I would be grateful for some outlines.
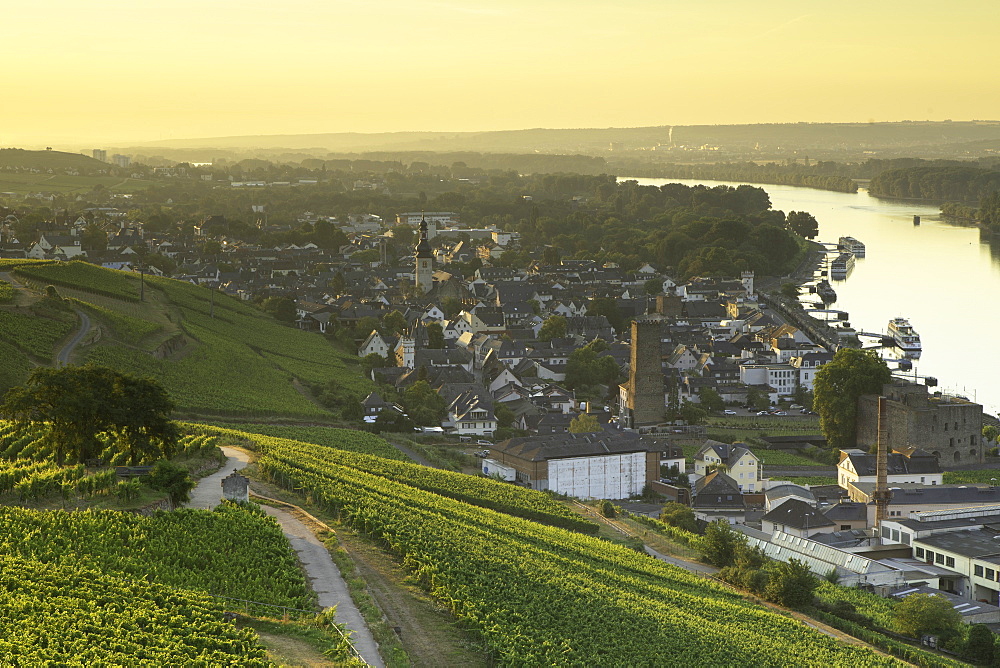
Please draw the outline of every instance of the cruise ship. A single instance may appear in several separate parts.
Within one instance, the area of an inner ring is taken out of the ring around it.
[[[828,280],[824,279],[817,284],[816,291],[819,296],[825,304],[834,302],[838,299],[835,291],[830,284]]]
[[[847,252],[843,252],[831,263],[830,272],[831,278],[838,279],[844,279],[854,267],[855,263],[855,256],[851,253]]]
[[[917,351],[921,350],[921,341],[919,335],[906,318],[898,317],[889,321],[888,328],[888,333],[899,348],[909,351]]]
[[[844,251],[852,254],[856,257],[865,257],[865,245],[861,242],[853,237],[849,236],[841,236],[838,243],[838,248]]]

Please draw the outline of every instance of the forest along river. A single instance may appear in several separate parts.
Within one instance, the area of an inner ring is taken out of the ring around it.
[[[1000,411],[1000,350],[990,347],[1000,344],[1000,308],[1000,237],[991,244],[989,235],[974,227],[943,222],[938,207],[920,203],[883,200],[868,195],[866,191],[850,194],[793,186],[752,184],[767,191],[773,208],[785,211],[806,211],[817,217],[820,233],[817,241],[835,244],[841,236],[853,236],[866,245],[866,257],[860,258],[846,280],[830,280],[838,299],[830,308],[848,311],[850,324],[859,331],[884,333],[890,318],[905,316],[921,336],[922,352],[910,375],[936,377],[941,391],[965,396],[984,405],[984,410],[995,415]],[[740,184],[700,180],[624,178],[618,180],[635,180],[642,185],[673,183],[735,186]],[[920,215],[920,225],[913,224],[913,216]]]

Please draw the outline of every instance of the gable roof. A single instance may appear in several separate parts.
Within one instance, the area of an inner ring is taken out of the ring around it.
[[[820,529],[826,527],[835,526],[835,522],[831,520],[810,504],[797,498],[790,498],[762,516],[761,520],[784,526],[802,530]]]
[[[513,438],[495,445],[495,449],[522,459],[532,461],[546,461],[551,459],[646,452],[650,449],[640,438],[638,434],[627,432],[603,431],[601,432],[576,434],[566,433]]]

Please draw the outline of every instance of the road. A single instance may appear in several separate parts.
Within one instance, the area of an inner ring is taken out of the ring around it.
[[[369,665],[382,668],[384,663],[378,651],[378,647],[363,618],[351,598],[345,582],[326,547],[315,535],[312,530],[287,510],[262,505],[264,512],[276,519],[297,554],[313,589],[317,593],[319,605],[324,608],[336,606],[335,621],[350,630],[352,643]],[[234,471],[244,468],[249,462],[249,455],[245,452],[234,448],[222,447],[228,461],[218,472],[202,478],[192,492],[188,507],[211,509],[221,502],[221,481]]]
[[[91,322],[88,315],[80,310],[74,309],[76,313],[80,318],[80,328],[70,341],[58,352],[56,359],[56,366],[64,366],[68,364],[71,355],[75,349],[89,332],[91,327]]]

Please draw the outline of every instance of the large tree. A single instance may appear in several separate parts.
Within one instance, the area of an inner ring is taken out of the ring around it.
[[[0,415],[26,426],[30,424],[44,424],[48,426],[47,438],[59,464],[69,461],[82,462],[100,457],[107,446],[104,440],[109,440],[111,446],[127,452],[132,463],[138,463],[172,455],[175,450],[178,434],[175,424],[168,419],[175,406],[164,389],[153,380],[126,375],[105,367],[88,365],[57,368],[37,368],[29,377],[26,385],[13,388],[7,392],[0,407]]]
[[[947,598],[933,594],[918,593],[910,595],[897,603],[893,610],[893,623],[896,631],[905,635],[917,638],[923,635],[935,635],[943,639],[957,635],[962,624],[961,615],[954,609],[953,605]]]
[[[836,449],[849,448],[855,446],[857,403],[860,396],[867,394],[880,394],[884,384],[891,382],[891,373],[886,363],[873,351],[842,347],[835,355],[832,361],[819,369],[815,376],[813,408],[819,415],[820,423],[830,447]]]

